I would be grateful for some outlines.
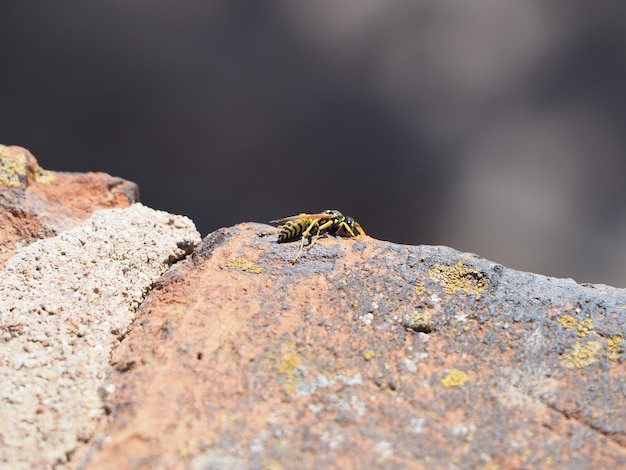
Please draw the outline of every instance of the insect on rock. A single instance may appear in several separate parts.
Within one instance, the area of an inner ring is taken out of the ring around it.
[[[300,247],[292,263],[295,263],[303,251],[305,239],[309,239],[308,249],[311,249],[315,244],[320,236],[326,235],[341,236],[349,238],[354,237],[360,238],[366,234],[360,225],[351,217],[345,216],[340,212],[336,210],[326,210],[320,213],[302,213],[298,215],[292,216],[270,221],[273,224],[279,224],[276,231],[265,232],[261,235],[267,235],[278,234],[278,243],[290,242],[301,239]]]

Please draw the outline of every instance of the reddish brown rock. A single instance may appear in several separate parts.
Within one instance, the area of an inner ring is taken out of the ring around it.
[[[273,237],[258,237],[265,225],[245,224],[211,233],[188,260],[173,266],[156,285],[140,309],[134,327],[114,355],[112,375],[104,393],[108,416],[95,439],[72,460],[78,468],[541,468],[623,468],[626,464],[626,388],[623,343],[626,315],[626,291],[510,270],[481,258],[444,247],[397,245],[371,239],[324,238],[291,265],[298,244],[276,244]]]
[[[28,243],[38,239],[50,237],[74,226],[87,218],[97,209],[127,207],[138,200],[138,188],[134,183],[103,173],[63,173],[43,170],[29,151],[21,147],[0,145],[0,267],[15,251],[16,244],[21,242]]]

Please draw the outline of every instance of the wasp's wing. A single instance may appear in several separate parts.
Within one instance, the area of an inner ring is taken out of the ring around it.
[[[270,221],[270,223],[281,223],[291,221],[296,221],[310,219],[331,219],[335,217],[333,214],[318,213],[312,214],[305,213],[301,213],[301,214],[293,216],[283,218]]]

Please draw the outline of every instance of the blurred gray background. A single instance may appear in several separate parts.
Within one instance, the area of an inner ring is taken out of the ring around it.
[[[116,0],[84,2],[4,2],[0,8],[0,143],[25,146],[46,169],[70,171],[103,171],[138,182],[145,205],[191,216],[203,234],[242,221],[264,221],[301,212],[335,208],[355,217],[375,238],[410,244],[442,244],[473,252],[517,269],[626,287],[626,184],[626,3],[477,0],[472,1],[334,0],[295,2]]]

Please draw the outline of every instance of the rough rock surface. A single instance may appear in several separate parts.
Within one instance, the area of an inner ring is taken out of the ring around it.
[[[298,244],[276,244],[273,237],[258,237],[265,225],[243,224],[210,234],[188,259],[171,267],[144,301],[131,330],[114,354],[105,399],[108,414],[90,444],[71,462],[78,468],[508,468],[624,468],[626,464],[626,369],[623,350],[626,321],[626,290],[514,271],[481,258],[445,247],[397,245],[368,238],[362,241],[325,237],[291,265]]]
[[[14,253],[17,245],[53,236],[76,225],[91,215],[94,210],[105,208],[126,207],[138,200],[138,188],[134,183],[102,173],[64,173],[43,170],[29,151],[21,147],[0,145],[0,267]]]
[[[626,466],[626,376],[623,339],[626,326],[626,290],[519,272],[446,247],[403,246],[370,239],[324,238],[292,265],[298,243],[277,244],[274,237],[258,237],[268,226],[244,224],[214,232],[182,262],[200,240],[191,220],[136,205],[137,187],[132,183],[100,173],[72,174],[43,171],[29,152],[19,147],[0,147],[0,467],[17,468],[407,468],[582,468]]]
[[[101,397],[110,362],[111,353],[126,333],[148,289],[170,265],[190,252],[201,240],[189,218],[152,210],[138,203],[124,209],[100,210],[79,225],[54,237],[43,239],[21,248],[0,269],[0,452],[0,468],[46,468],[65,463],[80,443],[89,439],[104,412]],[[72,211],[59,208],[58,213],[67,214]]]

